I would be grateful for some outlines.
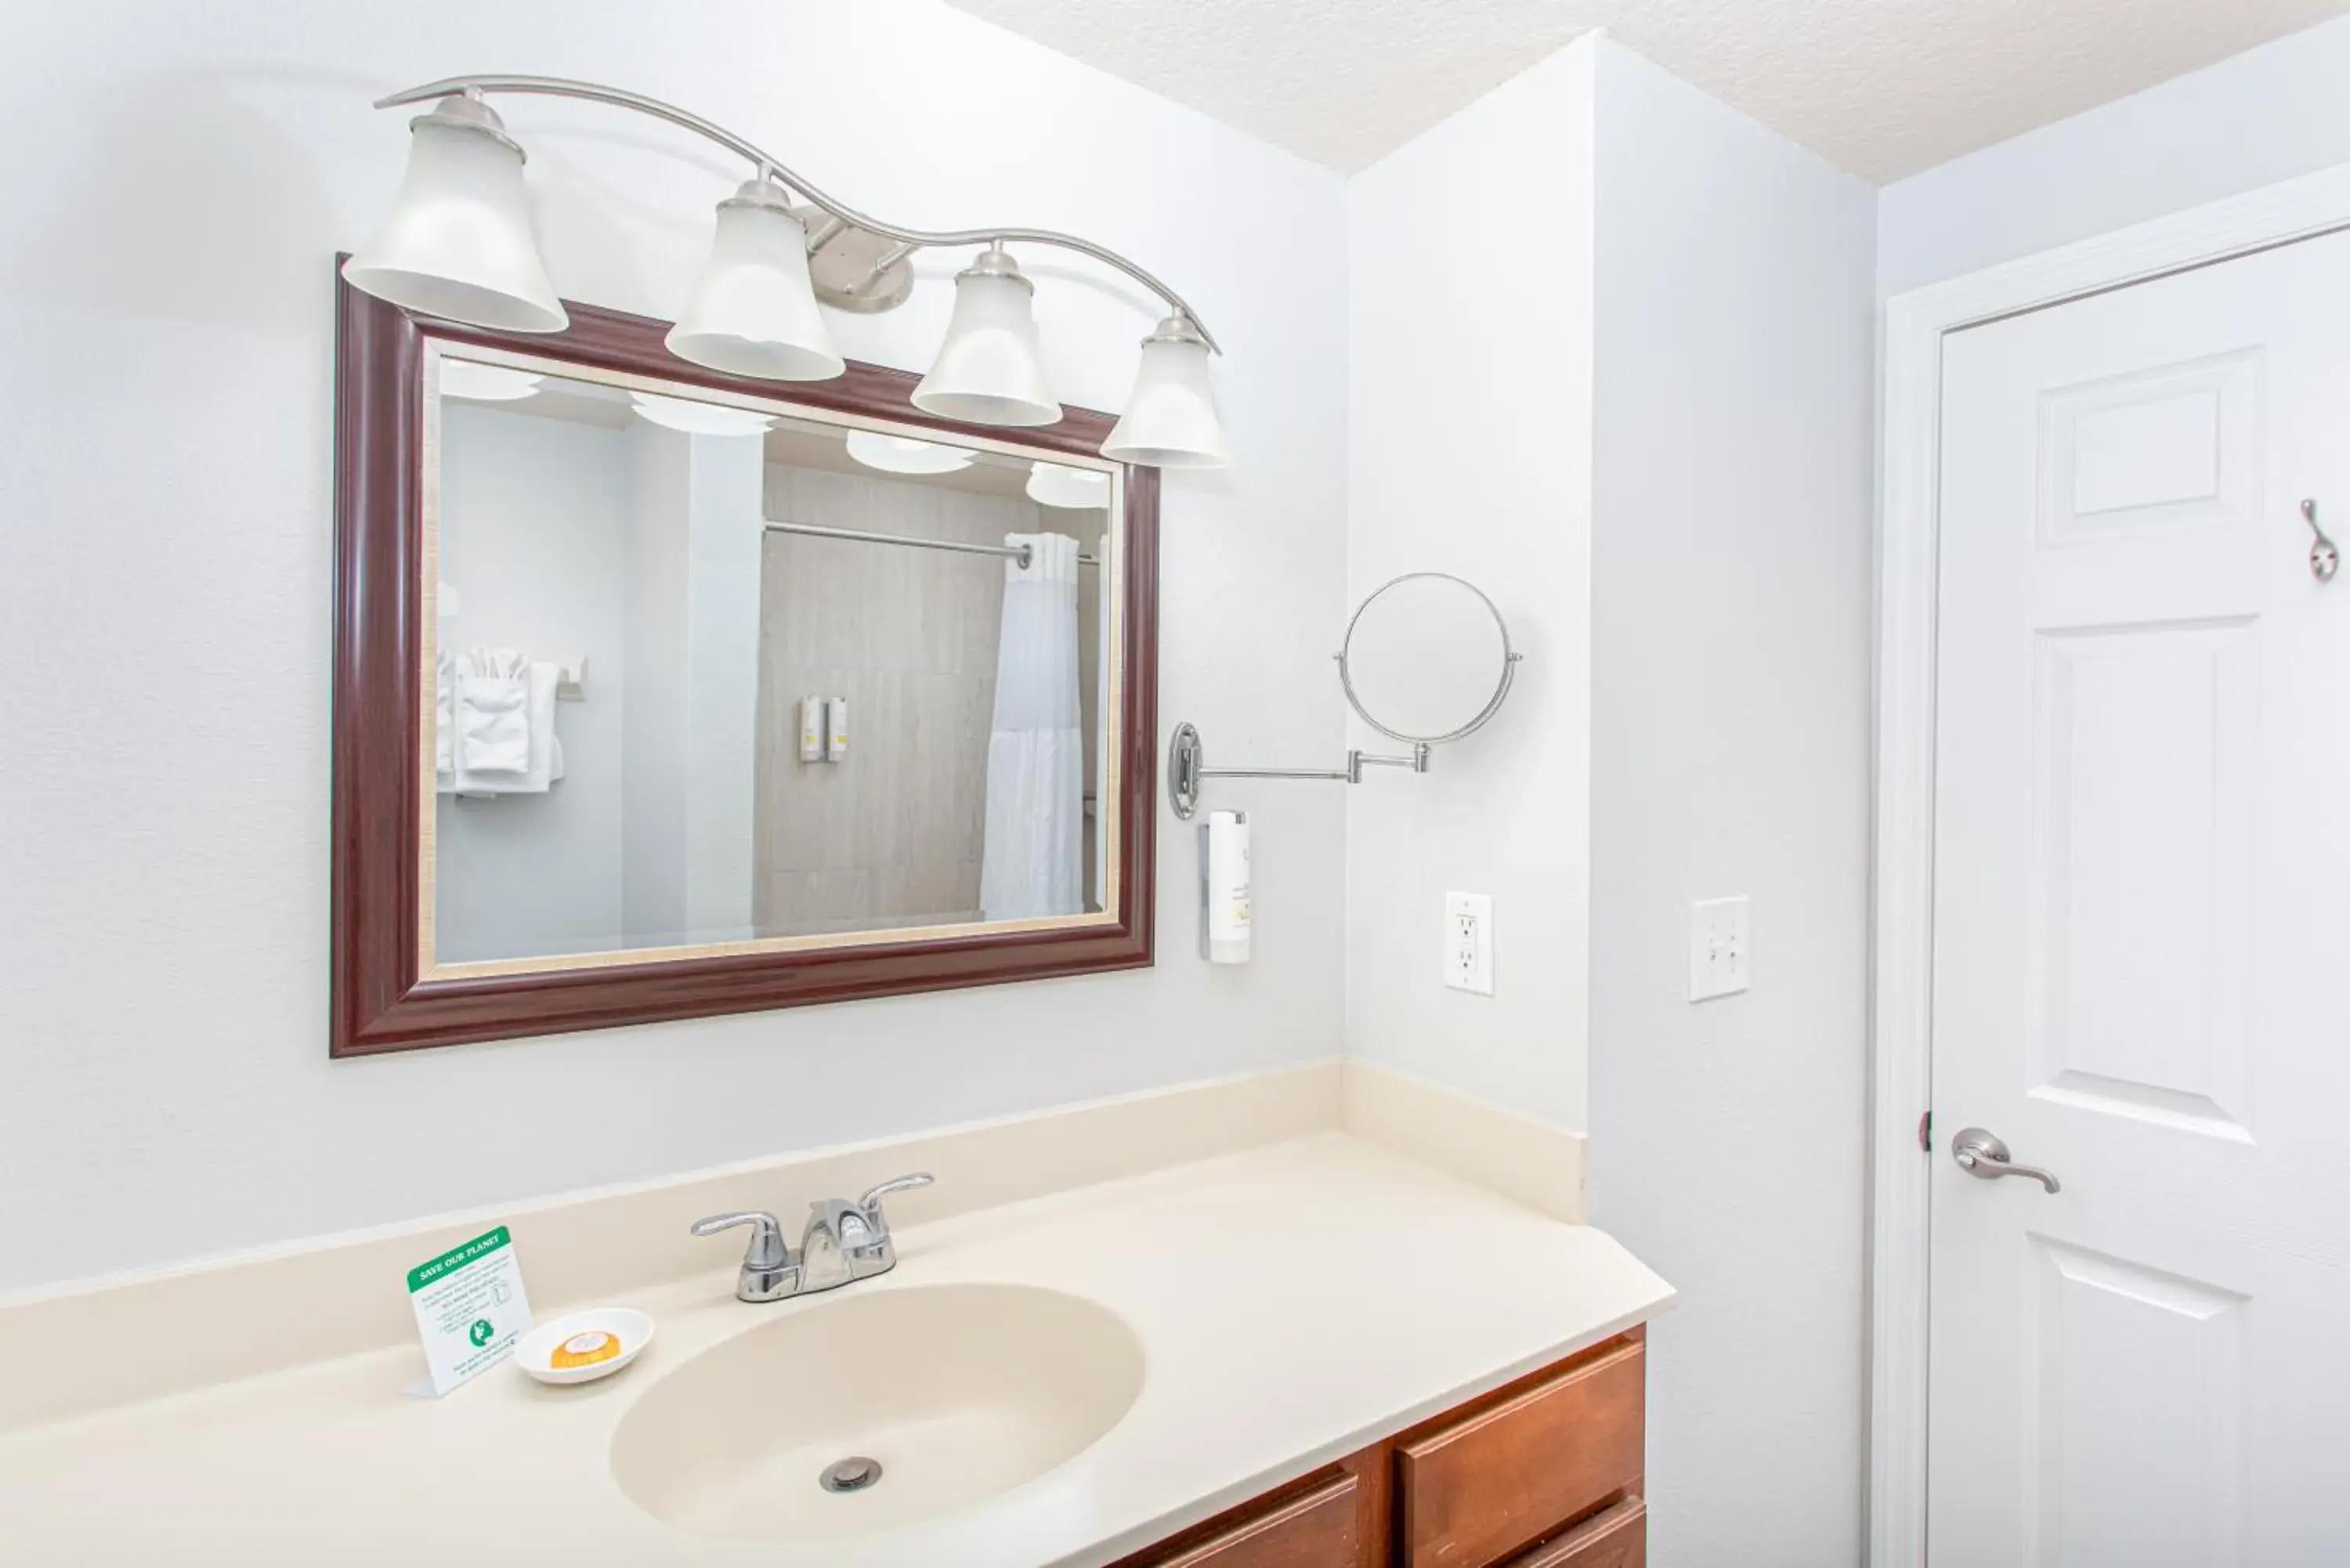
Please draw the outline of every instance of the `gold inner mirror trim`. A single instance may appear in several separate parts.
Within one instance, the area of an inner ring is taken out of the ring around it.
[[[436,965],[420,976],[425,981],[582,970],[764,953],[837,950],[972,936],[1009,935],[1037,931],[1113,928],[1118,923],[1116,915],[1097,912],[1079,915],[809,935],[554,956],[467,961]]]
[[[422,544],[417,767],[419,771],[418,971],[421,981],[452,980],[687,961],[701,959],[907,944],[949,938],[1118,927],[1124,902],[1125,736],[1118,723],[1127,708],[1128,557],[1124,466],[1097,456],[1038,451],[976,434],[838,412],[775,398],[758,397],[470,343],[453,343],[427,333],[424,337],[420,492]],[[1099,593],[1110,596],[1107,642],[1100,656],[1108,661],[1107,709],[1096,719],[1110,734],[1103,777],[1096,782],[1096,810],[1104,820],[1103,910],[1066,916],[828,933],[442,963],[436,954],[437,854],[437,781],[432,737],[437,718],[435,673],[438,662],[442,500],[440,364],[445,358],[498,366],[567,379],[743,409],[800,421],[901,435],[1030,462],[1041,461],[1106,472],[1111,480]]]

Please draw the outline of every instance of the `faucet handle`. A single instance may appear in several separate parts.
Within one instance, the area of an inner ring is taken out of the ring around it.
[[[880,1200],[889,1194],[931,1185],[933,1179],[928,1172],[918,1172],[884,1181],[865,1193],[855,1204],[817,1205],[820,1213],[829,1211],[853,1278],[864,1278],[890,1270],[897,1262],[894,1240]]]
[[[881,1207],[881,1199],[893,1193],[922,1188],[932,1184],[934,1179],[929,1172],[914,1172],[881,1182],[863,1194],[857,1204],[876,1230],[886,1235],[888,1227]]]
[[[737,1226],[752,1226],[754,1232],[748,1244],[743,1262],[744,1270],[780,1270],[791,1266],[791,1253],[775,1215],[765,1211],[735,1211],[706,1217],[692,1223],[690,1232],[698,1237],[707,1237]]]

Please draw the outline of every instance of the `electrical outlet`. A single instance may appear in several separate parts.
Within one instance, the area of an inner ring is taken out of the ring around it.
[[[1742,896],[1696,902],[1691,907],[1690,940],[1690,999],[1693,1003],[1749,990],[1749,898]]]
[[[1486,894],[1447,892],[1445,903],[1445,986],[1486,996],[1492,994],[1492,898]]]

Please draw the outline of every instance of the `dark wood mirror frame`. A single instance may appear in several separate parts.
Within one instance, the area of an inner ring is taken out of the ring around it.
[[[915,410],[909,399],[918,376],[853,361],[843,377],[817,383],[773,383],[727,376],[674,358],[663,344],[670,323],[567,301],[570,327],[557,334],[502,333],[421,317],[356,290],[338,275],[337,369],[330,1053],[339,1057],[1147,966],[1152,962],[1156,806],[1159,472],[1141,466],[1124,470],[1124,676],[1120,720],[1119,909],[1115,921],[1066,929],[967,932],[942,937],[429,980],[420,974],[423,559],[423,373],[427,339],[477,346],[968,435],[1049,454],[1097,455],[1113,418],[1072,408],[1055,426],[1019,431],[955,425]]]

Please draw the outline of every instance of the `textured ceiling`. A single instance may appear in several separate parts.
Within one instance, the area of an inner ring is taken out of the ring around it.
[[[1901,177],[2350,10],[2350,0],[951,0],[951,4],[1343,172],[1362,168],[1584,32],[1604,25],[1619,42],[1857,174],[1879,182]]]

